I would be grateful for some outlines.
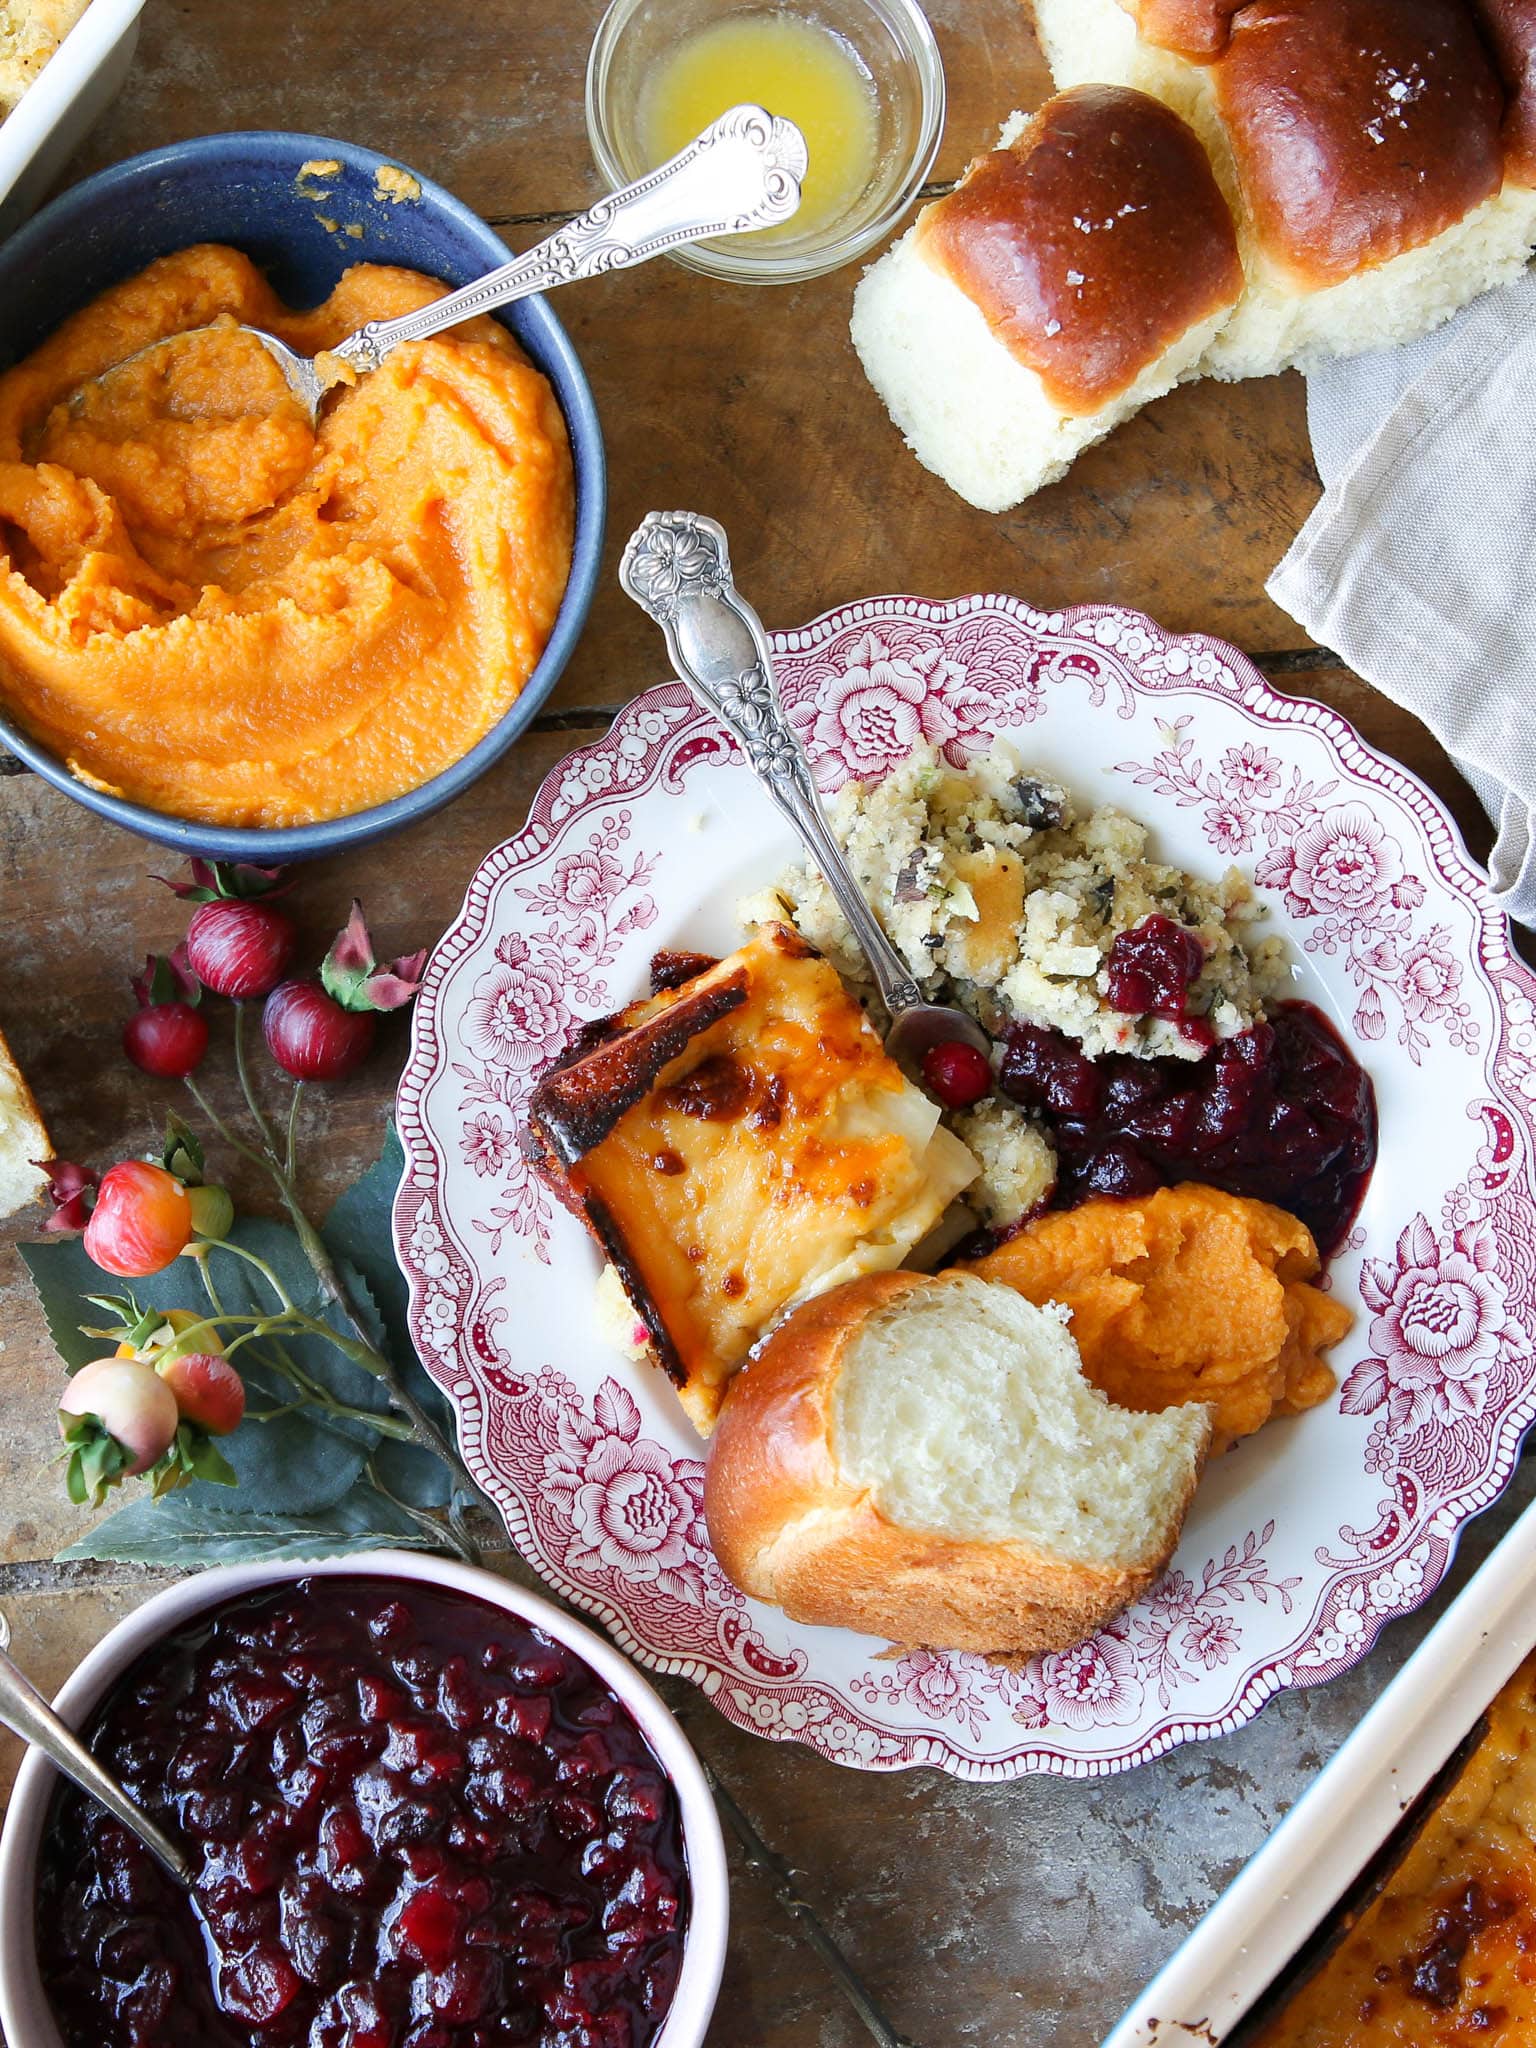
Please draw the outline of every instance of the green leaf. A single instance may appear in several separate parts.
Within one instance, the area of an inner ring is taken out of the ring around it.
[[[63,1425],[63,1440],[69,1448],[66,1466],[66,1489],[72,1503],[100,1507],[110,1486],[132,1461],[129,1453],[106,1429],[98,1416],[88,1413],[72,1417]]]
[[[238,1486],[237,1475],[208,1433],[183,1420],[172,1444],[146,1476],[151,1485],[153,1497],[157,1500],[185,1486],[195,1478],[224,1487]]]
[[[405,1156],[394,1123],[389,1119],[380,1158],[334,1205],[320,1231],[336,1259],[361,1275],[382,1327],[382,1345],[412,1394],[452,1442],[455,1432],[452,1414],[443,1394],[419,1363],[409,1332],[407,1286],[394,1252],[392,1211],[405,1166]]]
[[[392,1119],[387,1119],[381,1157],[337,1200],[320,1230],[333,1255],[355,1267],[366,1282],[374,1304],[392,1338],[405,1330],[408,1291],[394,1254],[392,1230],[393,1205],[405,1165],[404,1152]]]
[[[86,1256],[79,1238],[55,1237],[42,1242],[21,1244],[17,1247],[35,1286],[54,1344],[70,1372],[110,1352],[105,1340],[84,1337],[78,1325],[99,1320],[89,1309],[103,1278],[101,1270]]]
[[[373,1454],[382,1488],[414,1509],[446,1506],[454,1480],[440,1459],[416,1446],[382,1439],[364,1420],[329,1416],[307,1403],[263,1423],[254,1414],[285,1409],[297,1399],[294,1384],[283,1375],[274,1339],[241,1344],[233,1358],[247,1385],[250,1414],[234,1433],[195,1458],[177,1456],[177,1488],[157,1504],[140,1496],[102,1526],[141,1542],[128,1515],[201,1516],[232,1540],[262,1524],[300,1525],[333,1550],[424,1540],[410,1515],[363,1480],[364,1463]],[[391,1124],[379,1160],[336,1204],[322,1229],[370,1342],[387,1354],[414,1395],[451,1438],[453,1425],[448,1405],[419,1364],[408,1334],[406,1285],[394,1258],[391,1216],[405,1156]],[[211,1313],[195,1263],[179,1259],[166,1272],[135,1283],[132,1297],[101,1296],[103,1277],[75,1238],[20,1247],[65,1366],[71,1371],[111,1351],[109,1340],[83,1337],[79,1326],[113,1314],[154,1327],[170,1307]],[[261,1219],[241,1218],[230,1235],[233,1243],[265,1259],[304,1310],[345,1331],[340,1311],[325,1309],[298,1239],[288,1228]],[[319,1339],[288,1337],[280,1345],[311,1379],[351,1407],[380,1414],[388,1403],[381,1383]],[[265,1281],[236,1257],[213,1247],[207,1268],[226,1310],[234,1314],[276,1308]],[[173,1562],[183,1557],[184,1543],[167,1522],[156,1520],[154,1542],[171,1548],[130,1555]],[[73,1549],[63,1555],[128,1556],[128,1551]],[[253,1536],[249,1554],[261,1554],[266,1538]]]
[[[266,1423],[247,1419],[221,1446],[238,1477],[244,1508],[279,1514],[309,1514],[338,1502],[354,1486],[379,1435],[364,1422],[344,1417],[332,1417],[308,1404]],[[295,1399],[295,1387],[280,1369],[284,1353],[336,1398],[356,1408],[383,1412],[388,1395],[376,1379],[319,1338],[286,1335],[241,1346],[233,1357],[247,1387],[250,1408],[279,1409]],[[284,1227],[257,1219],[241,1219],[231,1236],[234,1242],[266,1259],[300,1307],[345,1332],[340,1313],[321,1304],[310,1267],[295,1235]],[[222,1302],[233,1313],[276,1306],[264,1280],[238,1259],[214,1247],[207,1267]],[[197,1294],[182,1305],[206,1307],[194,1267],[189,1275]],[[192,1483],[192,1497],[202,1497],[202,1483]]]
[[[189,1186],[200,1185],[203,1181],[206,1163],[204,1149],[196,1132],[175,1111],[167,1114],[165,1138],[160,1159],[165,1168]],[[164,997],[154,996],[156,1002],[174,1000],[173,996]]]
[[[206,1505],[193,1490],[178,1492],[158,1503],[143,1498],[121,1509],[59,1555],[64,1559],[89,1559],[176,1566],[184,1570],[242,1561],[280,1562],[312,1559],[383,1547],[451,1548],[446,1538],[437,1546],[430,1533],[371,1486],[361,1483],[345,1499],[311,1515],[262,1514]]]
[[[195,1476],[209,1483],[229,1487],[238,1486],[238,1476],[216,1443],[203,1432],[191,1432],[183,1450],[186,1463]]]
[[[446,1507],[453,1493],[454,1475],[436,1453],[419,1445],[386,1440],[379,1445],[372,1456],[381,1482],[392,1494],[416,1508],[431,1509]]]

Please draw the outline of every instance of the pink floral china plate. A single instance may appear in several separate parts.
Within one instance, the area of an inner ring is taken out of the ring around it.
[[[1173,638],[1136,613],[1101,607],[1047,615],[1005,596],[939,604],[895,596],[852,605],[773,639],[784,698],[825,788],[882,775],[921,738],[961,765],[1000,733],[1085,801],[1115,801],[1148,824],[1164,857],[1206,874],[1237,861],[1266,889],[1296,962],[1298,991],[1327,1009],[1374,1077],[1381,1115],[1380,1162],[1332,1283],[1358,1314],[1331,1403],[1269,1427],[1208,1469],[1171,1570],[1147,1596],[1095,1639],[1017,1670],[797,1624],[737,1593],[712,1558],[701,1510],[702,1450],[661,1376],[629,1367],[604,1345],[593,1320],[596,1251],[524,1165],[517,1138],[529,1087],[579,1026],[642,991],[658,946],[725,951],[738,942],[734,903],[776,875],[795,849],[721,728],[674,682],[649,691],[544,782],[525,828],[484,860],[428,971],[398,1105],[407,1163],[394,1218],[419,1353],[456,1408],[463,1453],[528,1562],[647,1666],[691,1677],[733,1722],[863,1769],[934,1765],[971,1777],[1105,1774],[1240,1726],[1281,1688],[1321,1683],[1365,1656],[1384,1622],[1423,1601],[1445,1574],[1461,1527],[1505,1486],[1536,1405],[1535,977],[1510,954],[1507,928],[1439,802],[1325,707],[1277,695],[1239,653],[1209,638]]]

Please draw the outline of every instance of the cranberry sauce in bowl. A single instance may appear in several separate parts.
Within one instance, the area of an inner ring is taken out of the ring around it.
[[[1017,1025],[1007,1038],[998,1076],[1002,1092],[1042,1118],[1057,1149],[1059,1178],[1053,1204],[1067,1207],[1096,1195],[1137,1197],[1178,1181],[1200,1181],[1233,1194],[1262,1200],[1295,1214],[1311,1230],[1324,1260],[1334,1253],[1348,1233],[1375,1162],[1378,1138],[1372,1082],[1322,1013],[1303,1001],[1277,1004],[1268,1021],[1222,1041],[1198,1061],[1113,1054],[1089,1059],[1074,1041],[1053,1030]]]
[[[657,2039],[678,1982],[690,1902],[678,1793],[626,1707],[575,1651],[491,1603],[403,1578],[324,1574],[238,1596],[153,1644],[124,1675],[89,1722],[87,1739],[140,1801],[185,1841],[199,1874],[190,1899],[133,1837],[69,1786],[56,1796],[38,1864],[37,1949],[42,1980],[66,2048],[601,2048],[646,2048]]]

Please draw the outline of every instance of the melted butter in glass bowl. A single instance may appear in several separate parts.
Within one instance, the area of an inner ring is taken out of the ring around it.
[[[800,212],[781,227],[677,252],[674,261],[740,282],[790,282],[842,267],[883,240],[916,197],[936,154],[944,117],[944,74],[932,32],[915,0],[807,0],[793,11],[751,0],[613,0],[594,40],[587,72],[587,122],[594,155],[610,189],[637,178],[681,148],[710,120],[731,105],[750,100],[794,121],[806,136],[810,160]]]

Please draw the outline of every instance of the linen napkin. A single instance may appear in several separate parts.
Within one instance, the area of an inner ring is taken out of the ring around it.
[[[1517,283],[1479,299],[1445,327],[1411,345],[1327,364],[1308,376],[1308,423],[1325,494],[1267,585],[1270,595],[1319,643],[1430,727],[1464,774],[1498,828],[1489,873],[1502,908],[1524,924],[1536,924],[1536,274],[1528,270]]]

